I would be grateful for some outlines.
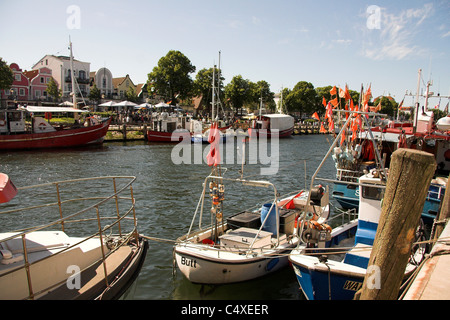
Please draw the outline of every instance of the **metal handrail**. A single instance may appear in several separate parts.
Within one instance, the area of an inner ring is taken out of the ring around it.
[[[21,269],[26,269],[29,294],[28,298],[33,300],[36,295],[41,293],[63,283],[66,280],[36,292],[33,291],[30,271],[30,267],[34,264],[51,258],[81,244],[82,243],[98,236],[101,247],[102,255],[101,259],[93,262],[88,268],[100,261],[104,264],[104,273],[106,286],[108,287],[108,274],[106,268],[105,260],[114,252],[127,243],[134,235],[137,239],[137,225],[135,209],[135,200],[133,194],[132,184],[137,178],[133,176],[110,176],[106,177],[101,177],[83,178],[47,183],[26,187],[17,187],[19,191],[46,187],[55,185],[58,202],[31,206],[0,212],[0,214],[6,214],[29,211],[35,209],[58,206],[60,218],[49,223],[42,225],[23,229],[18,233],[0,240],[0,243],[17,238],[22,238],[22,248],[24,256],[24,264],[16,268],[9,270],[0,276],[0,278]],[[26,242],[26,235],[38,231],[60,224],[64,232],[64,223],[70,223],[85,222],[87,221],[97,221],[98,228],[96,232],[76,243],[61,250],[54,254],[30,263],[28,260],[28,254]],[[93,181],[106,180],[111,178],[114,188],[114,193],[105,197],[88,197],[72,199],[61,201],[61,196],[59,188],[62,185]],[[108,230],[112,229],[115,225],[119,225],[119,236],[125,239],[108,253],[104,252],[103,233]],[[62,204],[73,202],[84,202],[87,200],[99,200],[98,202],[65,217],[62,216]],[[100,217],[99,212],[100,207],[112,199],[115,201],[117,213],[115,217]],[[134,221],[134,225],[130,232],[123,237],[120,222],[126,219]],[[98,217],[93,218],[73,220],[74,218],[95,209]],[[118,205],[119,200],[131,200],[131,206],[123,211],[121,216]],[[118,191],[116,187],[116,179],[130,179]],[[102,228],[101,223],[102,220],[113,220],[112,223]],[[129,188],[130,192],[130,196],[121,196],[119,195]],[[132,213],[132,217],[128,216]]]

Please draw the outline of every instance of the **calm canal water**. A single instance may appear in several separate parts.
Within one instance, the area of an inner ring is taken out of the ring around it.
[[[171,159],[173,145],[165,144],[151,144],[143,141],[122,143],[108,141],[101,147],[95,148],[49,151],[0,152],[0,171],[9,175],[17,187],[74,178],[114,175],[130,175],[138,177],[133,186],[136,203],[136,212],[139,220],[138,225],[140,233],[148,236],[172,241],[187,232],[201,192],[204,179],[210,172],[210,168],[205,164],[174,164]],[[164,242],[151,241],[146,260],[139,277],[126,298],[141,300],[197,300],[201,299],[216,300],[244,299],[249,300],[290,300],[303,299],[293,272],[290,267],[270,276],[245,283],[217,286],[205,286],[192,284],[177,270],[174,278],[173,273],[172,244]],[[325,135],[302,135],[280,140],[279,149],[279,169],[277,175],[259,176],[260,169],[269,167],[263,164],[250,164],[245,167],[244,175],[256,180],[267,180],[274,183],[281,195],[305,188],[305,182],[309,188],[310,179],[332,142],[332,137]],[[267,190],[234,190],[235,186],[226,184],[225,209],[235,213],[271,198]],[[318,177],[334,177],[335,173],[333,161],[328,159]],[[228,168],[227,177],[237,177],[241,165],[236,163],[223,165]],[[306,164],[306,183],[305,180],[305,162]]]

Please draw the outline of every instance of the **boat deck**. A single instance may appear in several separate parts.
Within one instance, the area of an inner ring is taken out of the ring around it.
[[[106,287],[104,267],[103,263],[97,263],[92,267],[82,272],[80,276],[81,285],[79,289],[74,288],[70,290],[68,284],[73,282],[69,278],[68,283],[61,284],[61,286],[44,296],[42,299],[49,300],[59,299],[66,300],[71,300],[79,298],[81,296],[93,296],[89,298],[95,298],[95,294],[98,293],[101,287]],[[132,248],[129,246],[123,246],[109,256],[106,260],[106,268],[108,275],[109,284],[110,283],[128,261],[133,252]]]
[[[430,255],[430,259],[426,260],[412,284],[402,300],[450,300],[450,292],[448,289],[450,286],[450,255],[448,254],[450,251],[450,243],[447,241],[450,236],[450,226],[449,222],[439,238],[442,241],[435,244]]]

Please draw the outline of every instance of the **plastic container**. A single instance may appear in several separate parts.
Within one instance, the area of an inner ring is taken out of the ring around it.
[[[266,222],[264,225],[262,230],[273,233],[274,235],[277,234],[277,222],[276,209],[276,205],[273,205],[273,208],[271,203],[267,203],[262,206],[261,211],[261,223],[263,223],[266,218],[267,215],[268,217]],[[272,211],[270,209],[272,207]]]

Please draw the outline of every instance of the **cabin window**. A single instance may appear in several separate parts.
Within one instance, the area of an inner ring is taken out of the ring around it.
[[[382,198],[382,190],[381,188],[371,187],[367,187],[363,186],[362,189],[362,194],[363,198],[374,200],[381,200]]]

